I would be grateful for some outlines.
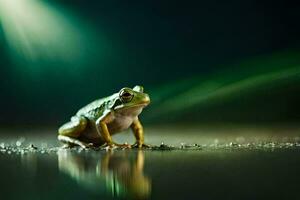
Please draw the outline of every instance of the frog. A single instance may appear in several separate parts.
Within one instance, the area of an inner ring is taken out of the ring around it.
[[[148,94],[144,92],[143,86],[137,85],[133,88],[125,87],[117,92],[109,96],[102,98],[96,100],[79,109],[75,115],[71,117],[70,121],[62,125],[58,130],[58,140],[64,144],[63,148],[78,146],[85,148],[100,147],[112,149],[115,148],[147,148],[151,146],[144,143],[144,130],[139,117],[144,108],[150,104],[150,98]],[[135,143],[131,145],[126,143],[122,144],[119,144],[113,141],[112,136],[116,134],[124,131],[130,128],[131,129],[135,138]]]

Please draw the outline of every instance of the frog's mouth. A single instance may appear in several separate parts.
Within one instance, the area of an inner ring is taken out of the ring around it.
[[[126,106],[122,105],[115,107],[115,110],[123,109],[121,110],[125,109],[123,110],[128,109],[139,107],[143,108],[147,106],[150,102],[150,101],[146,102],[143,102],[138,104],[128,105]]]
[[[150,105],[150,100],[149,96],[145,96],[147,97],[142,100],[144,101],[141,101],[141,103],[135,105],[139,106],[137,105],[142,106],[144,106],[142,105],[147,106],[149,103]]]
[[[145,98],[138,103],[136,104],[131,104],[129,103],[124,105],[120,105],[115,107],[115,110],[120,109],[128,109],[137,107],[141,107],[143,108],[147,106],[149,103],[150,105],[150,100],[149,96],[146,96]]]

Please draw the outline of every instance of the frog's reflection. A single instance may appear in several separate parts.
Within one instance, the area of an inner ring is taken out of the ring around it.
[[[72,152],[65,150],[58,151],[58,158],[59,170],[67,174],[77,181],[81,186],[98,193],[103,194],[109,192],[112,196],[125,197],[129,197],[137,199],[145,199],[150,195],[151,189],[151,182],[149,178],[145,176],[143,172],[144,166],[144,151],[138,151],[133,153],[125,152],[108,152],[104,154],[91,155]]]

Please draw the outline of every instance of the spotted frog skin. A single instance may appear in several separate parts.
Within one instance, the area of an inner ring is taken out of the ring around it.
[[[149,95],[143,92],[143,86],[135,86],[133,89],[125,87],[120,90],[119,92],[107,97],[100,99],[94,101],[82,108],[72,117],[70,121],[61,126],[58,131],[58,140],[69,146],[74,146],[78,145],[84,148],[99,146],[111,148],[118,147],[136,147],[140,148],[149,146],[144,144],[144,134],[142,125],[138,117],[142,111],[150,102]],[[125,130],[131,128],[136,139],[136,143],[132,145],[126,144],[118,144],[112,141],[112,135]]]

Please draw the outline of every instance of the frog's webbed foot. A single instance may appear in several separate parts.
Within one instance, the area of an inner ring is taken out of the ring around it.
[[[142,143],[137,142],[135,143],[131,146],[132,148],[147,149],[151,148],[151,145],[149,145]]]
[[[64,145],[60,147],[63,149],[70,149],[74,147],[75,145],[70,143],[66,143],[64,144],[62,144]]]
[[[92,143],[87,143],[79,141],[80,142],[76,145],[79,145],[81,148],[86,149],[95,148],[94,144]]]
[[[131,145],[126,143],[122,144],[118,144],[118,143],[113,142],[111,143],[107,143],[103,144],[100,148],[108,150],[119,149],[130,149],[131,147]]]
[[[131,145],[127,143],[121,144],[114,143],[112,144],[119,148],[131,148]]]

